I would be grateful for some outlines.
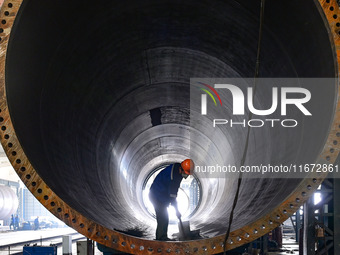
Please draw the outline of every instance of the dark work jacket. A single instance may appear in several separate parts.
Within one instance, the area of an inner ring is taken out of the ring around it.
[[[154,198],[159,202],[168,204],[173,203],[176,199],[178,190],[183,177],[182,176],[179,172],[179,168],[180,164],[179,163],[175,163],[175,164],[170,165],[160,172],[156,177],[150,189],[150,195]]]

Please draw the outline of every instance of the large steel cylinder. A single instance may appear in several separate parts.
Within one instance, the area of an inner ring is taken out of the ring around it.
[[[1,99],[0,106],[1,142],[12,164],[25,184],[47,209],[82,234],[112,248],[134,254],[171,253],[215,254],[223,250],[223,241],[236,189],[236,180],[225,178],[215,179],[201,178],[201,203],[190,219],[192,228],[199,228],[205,239],[185,242],[160,242],[151,240],[156,222],[143,206],[141,194],[144,182],[150,172],[160,166],[179,161],[191,155],[199,162],[208,155],[212,145],[222,158],[241,159],[243,150],[245,133],[228,130],[209,136],[200,122],[190,126],[189,84],[192,77],[254,77],[258,39],[260,0],[195,0],[99,1],[5,0],[1,12],[0,89]],[[286,0],[282,1],[267,1],[265,8],[260,77],[337,78],[340,22],[338,7],[335,0]],[[325,174],[299,179],[243,179],[227,249],[231,249],[256,239],[277,226],[295,212],[320,184]],[[311,101],[310,107],[321,110],[322,120],[317,126],[305,126],[301,129],[294,129],[280,136],[270,132],[259,132],[251,136],[249,165],[258,158],[266,158],[276,161],[307,156],[315,162],[335,162],[339,150],[338,81],[332,86],[318,86],[313,93],[321,99]],[[136,227],[148,227],[148,237],[143,239],[127,235],[118,231]],[[189,145],[193,142],[199,143],[201,149],[191,153]],[[298,148],[292,148],[289,142],[298,138],[302,140]],[[190,140],[192,132],[196,134],[195,141]]]
[[[6,220],[10,219],[10,216],[16,212],[18,208],[18,200],[17,196],[13,190],[9,187],[5,186],[0,186],[0,219],[2,220]]]

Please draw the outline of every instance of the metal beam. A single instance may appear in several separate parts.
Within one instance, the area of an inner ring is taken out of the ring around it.
[[[336,178],[335,177],[333,185],[334,191],[333,196],[334,216],[334,254],[340,254],[340,179]]]
[[[316,240],[315,235],[315,228],[314,201],[313,197],[310,197],[304,205],[304,229],[303,250],[303,255],[310,255],[315,253],[315,244]]]
[[[296,242],[299,242],[300,232],[301,225],[301,221],[300,208],[299,208],[296,213],[295,230],[296,228]]]

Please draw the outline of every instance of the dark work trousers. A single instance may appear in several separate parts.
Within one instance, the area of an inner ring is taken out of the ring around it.
[[[153,205],[155,210],[157,223],[156,236],[156,240],[164,240],[168,239],[167,234],[169,219],[167,208],[169,204],[167,203],[162,202],[158,201],[156,196],[150,192],[149,197]]]

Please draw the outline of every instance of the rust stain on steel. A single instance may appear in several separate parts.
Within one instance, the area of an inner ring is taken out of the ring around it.
[[[162,253],[191,254],[215,254],[223,251],[223,245],[224,235],[201,240],[178,242],[162,242],[142,239],[126,235],[107,228],[88,219],[72,208],[56,195],[46,184],[31,165],[22,148],[16,136],[7,107],[5,85],[5,64],[8,41],[15,17],[22,2],[21,0],[5,0],[0,12],[0,82],[0,133],[2,145],[11,163],[18,174],[27,187],[42,204],[57,217],[82,234],[102,244],[127,253],[136,254],[158,254]],[[297,210],[317,188],[325,177],[325,173],[318,173],[303,180],[299,186],[289,197],[270,213],[264,216],[251,224],[231,232],[227,245],[227,250],[235,248],[256,239],[275,228]],[[336,50],[338,63],[340,63],[340,28],[339,9],[335,0],[326,1],[320,0],[320,10],[324,13],[329,25],[330,34]],[[320,156],[325,162],[334,163],[339,152],[340,136],[340,102],[338,101],[333,123],[323,150]]]

